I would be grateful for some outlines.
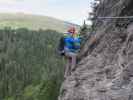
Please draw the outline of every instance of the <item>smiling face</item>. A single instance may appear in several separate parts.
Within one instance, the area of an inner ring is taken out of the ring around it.
[[[74,34],[76,31],[75,27],[70,27],[68,30],[68,32]]]

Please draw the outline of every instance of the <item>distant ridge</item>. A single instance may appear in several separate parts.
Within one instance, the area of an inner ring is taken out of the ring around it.
[[[29,29],[35,30],[42,29],[47,30],[45,29],[50,29],[55,30],[61,32],[63,32],[67,30],[69,28],[67,27],[74,26],[75,26],[78,30],[80,26],[69,22],[64,21],[54,18],[46,16],[39,15],[35,15],[22,13],[0,13],[0,29],[6,27],[11,27],[15,29],[17,28],[21,28],[25,27]]]

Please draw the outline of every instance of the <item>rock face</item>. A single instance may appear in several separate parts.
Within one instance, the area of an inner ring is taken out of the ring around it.
[[[131,19],[105,19],[103,20],[95,20],[94,23],[96,30],[96,35],[95,33],[97,43],[96,44],[92,49],[91,46],[91,38],[88,38],[88,39],[81,52],[81,59],[76,68],[75,71],[73,71],[71,75],[67,77],[67,79],[63,82],[60,93],[59,100],[133,100],[133,20]],[[96,16],[132,16],[133,14],[133,0],[101,0],[100,5],[97,7],[96,12]]]

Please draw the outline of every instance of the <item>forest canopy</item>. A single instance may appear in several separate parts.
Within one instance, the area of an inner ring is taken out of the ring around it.
[[[51,30],[41,30],[41,29],[37,31],[29,30],[25,28],[16,29],[16,30],[9,28],[11,27],[7,27],[5,28],[0,30],[0,99],[3,100],[56,100],[58,95],[59,90],[63,77],[63,73],[64,59],[62,59],[57,55],[56,50],[59,38],[61,37],[61,34],[55,31]]]

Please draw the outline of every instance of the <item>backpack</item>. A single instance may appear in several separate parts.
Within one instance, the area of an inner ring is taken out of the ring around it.
[[[65,41],[64,40],[64,36],[60,38],[58,48],[58,54],[62,56],[63,56],[65,52],[64,51]]]

